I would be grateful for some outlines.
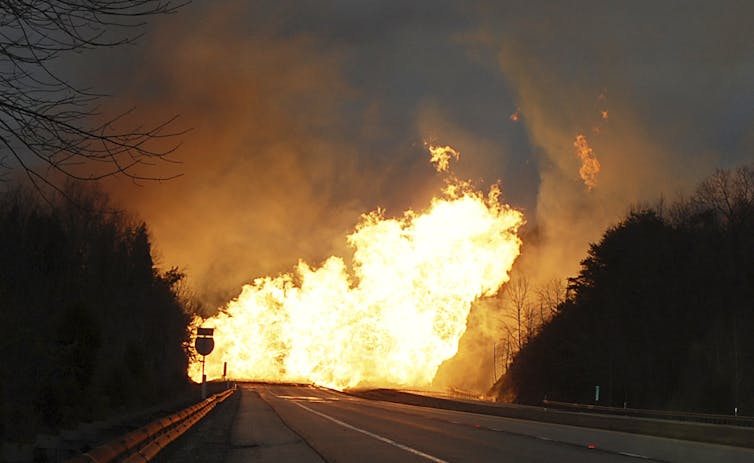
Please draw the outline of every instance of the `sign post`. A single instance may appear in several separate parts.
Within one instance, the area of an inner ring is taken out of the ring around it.
[[[229,389],[229,386],[227,376],[227,360],[223,365],[223,380],[226,384],[226,389]]]
[[[202,381],[201,392],[202,400],[206,399],[206,383],[205,364],[206,356],[212,352],[214,348],[214,341],[213,336],[214,328],[209,328],[199,327],[197,330],[197,336],[195,342],[195,349],[202,357]]]

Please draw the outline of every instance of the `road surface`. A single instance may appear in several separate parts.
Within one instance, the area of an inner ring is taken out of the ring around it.
[[[635,462],[648,461],[675,462],[754,462],[754,450],[530,421],[368,400],[321,388],[280,385],[244,385],[241,389],[241,400],[233,425],[230,450],[225,460],[232,463],[249,461],[344,462],[364,463],[373,462],[580,462]]]

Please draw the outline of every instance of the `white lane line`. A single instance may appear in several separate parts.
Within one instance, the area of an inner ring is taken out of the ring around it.
[[[619,450],[618,454],[631,457],[643,459],[651,459],[648,457],[643,455],[630,453],[628,452],[620,452]]]
[[[383,442],[387,443],[401,449],[413,454],[427,459],[436,463],[448,463],[447,461],[433,456],[418,450],[399,443],[390,439],[357,427],[351,425],[335,418],[310,408],[296,401],[291,401],[296,405],[314,414],[347,428],[361,433]]]

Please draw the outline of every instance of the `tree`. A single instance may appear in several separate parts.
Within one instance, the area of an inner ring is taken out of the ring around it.
[[[716,217],[725,233],[718,241],[719,250],[725,257],[725,264],[722,270],[734,291],[744,293],[743,297],[726,297],[726,304],[729,308],[726,332],[732,353],[731,379],[735,408],[740,400],[743,378],[742,357],[746,356],[743,339],[750,328],[744,321],[751,317],[751,302],[754,291],[750,290],[754,276],[751,268],[751,262],[754,255],[754,199],[754,166],[743,166],[731,171],[719,169],[699,186],[693,201],[697,210],[711,211]]]
[[[556,278],[552,278],[538,288],[537,295],[539,306],[540,325],[546,323],[550,318],[556,314],[561,304],[565,302],[566,298],[566,286],[563,279]]]
[[[744,166],[732,171],[728,171],[719,169],[698,187],[694,201],[700,210],[711,210],[720,215],[728,227],[736,227],[745,219],[751,216],[754,203],[754,167]]]
[[[495,343],[495,369],[500,365],[501,374],[505,374],[516,352],[522,348],[531,338],[535,336],[539,329],[557,313],[558,306],[565,301],[566,288],[562,280],[555,278],[538,288],[536,294],[538,300],[536,305],[531,299],[531,286],[529,278],[523,274],[513,278],[502,294],[509,303],[510,312],[504,314],[504,318],[513,321],[513,326],[506,322],[504,336]]]
[[[729,171],[717,171],[700,185],[695,194],[666,208],[659,206],[633,209],[623,221],[608,229],[598,243],[592,244],[577,276],[568,279],[568,296],[561,301],[553,315],[516,354],[504,378],[496,385],[501,398],[535,404],[546,398],[574,402],[591,402],[595,385],[601,385],[601,404],[645,408],[661,408],[730,413],[750,414],[754,403],[748,391],[754,390],[754,375],[748,366],[754,362],[754,338],[747,335],[754,323],[754,177],[751,166]]]
[[[516,344],[516,350],[520,349],[530,334],[531,335],[533,328],[532,320],[533,316],[533,308],[529,299],[529,279],[525,276],[520,276],[512,280],[506,288],[506,293],[510,301],[512,312],[510,316],[516,324],[515,334]]]
[[[188,349],[190,316],[178,291],[184,276],[175,267],[163,273],[153,265],[148,228],[121,211],[114,210],[106,195],[90,184],[69,183],[65,201],[61,197],[46,203],[37,195],[22,187],[0,194],[0,298],[0,326],[11,327],[0,339],[0,349],[4,354],[0,367],[0,377],[7,378],[0,391],[0,440],[24,441],[43,431],[52,432],[78,422],[99,419],[129,410],[153,405],[184,391],[188,384],[186,373],[190,353]]]
[[[137,180],[157,179],[143,175],[139,168],[166,158],[178,145],[162,146],[160,140],[180,134],[169,129],[176,117],[151,127],[136,127],[124,130],[116,128],[131,111],[102,120],[95,106],[102,96],[63,79],[55,67],[66,57],[94,49],[120,47],[137,39],[147,17],[172,13],[184,4],[166,0],[90,0],[83,2],[56,0],[42,2],[30,0],[8,0],[0,2],[0,169],[20,168],[37,189],[46,186],[62,193],[61,182],[70,179],[89,181],[116,175],[122,175]]]

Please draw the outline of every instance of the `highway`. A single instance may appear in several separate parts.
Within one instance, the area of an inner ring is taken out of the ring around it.
[[[323,388],[285,385],[243,385],[239,409],[234,420],[231,440],[232,446],[226,460],[232,463],[245,461],[388,462],[580,462],[629,462],[650,461],[673,462],[754,462],[754,450],[623,433],[414,406],[363,399]]]

